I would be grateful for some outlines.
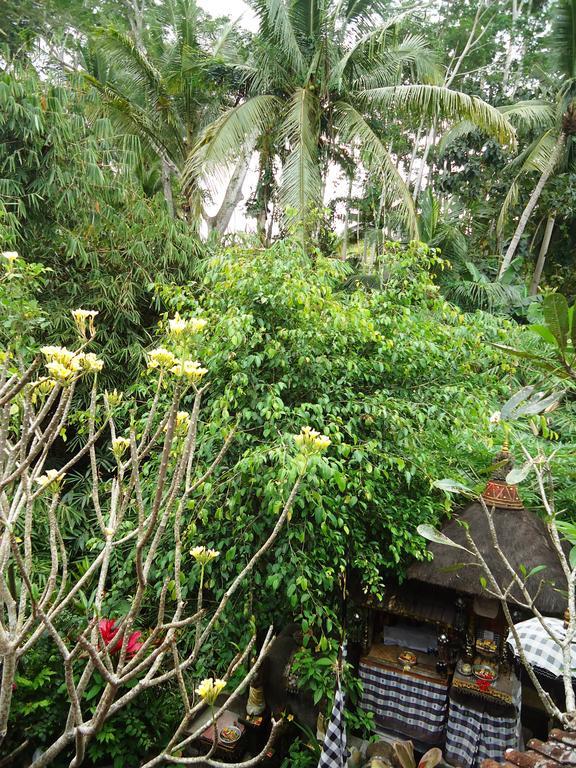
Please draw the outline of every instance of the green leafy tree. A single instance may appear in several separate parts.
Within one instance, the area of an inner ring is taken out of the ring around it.
[[[279,241],[269,250],[238,247],[205,262],[198,292],[185,288],[161,289],[165,301],[183,313],[204,316],[215,330],[200,354],[213,372],[208,417],[215,428],[232,413],[240,414],[237,437],[224,471],[204,486],[194,530],[205,531],[208,545],[227,551],[225,568],[234,569],[246,550],[240,534],[248,528],[255,537],[261,536],[274,513],[278,490],[272,469],[285,432],[293,432],[306,422],[332,439],[325,462],[300,497],[274,555],[252,574],[252,607],[259,627],[271,617],[284,624],[292,614],[319,644],[323,635],[333,634],[339,622],[340,575],[347,567],[368,593],[379,595],[385,574],[400,574],[410,558],[424,556],[420,541],[411,534],[418,522],[435,520],[445,510],[443,497],[431,489],[431,479],[449,464],[474,475],[490,464],[488,420],[499,390],[514,373],[515,365],[482,341],[504,339],[515,325],[480,313],[468,317],[440,297],[430,275],[441,264],[422,243],[405,248],[388,243],[385,250],[388,279],[381,291],[371,291],[355,284],[342,291],[351,274],[348,265],[316,255],[313,262],[298,242]],[[486,434],[488,443],[482,447],[475,435]]]

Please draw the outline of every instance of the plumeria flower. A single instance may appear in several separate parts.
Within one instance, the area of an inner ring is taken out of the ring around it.
[[[171,372],[176,375],[185,378],[190,381],[193,382],[199,381],[208,371],[200,365],[199,361],[181,360],[171,368]]]
[[[98,315],[98,311],[94,310],[76,309],[71,312],[79,334],[84,338],[91,338],[95,335],[94,318]],[[88,325],[88,334],[87,331],[87,323]]]
[[[226,686],[226,681],[219,679],[208,678],[203,680],[196,689],[196,693],[209,705],[214,705],[218,696]]]
[[[179,336],[186,332],[194,334],[201,332],[208,322],[204,319],[200,318],[192,318],[187,320],[181,317],[177,311],[174,318],[168,320],[169,332],[175,336]]]
[[[80,364],[81,368],[87,372],[92,373],[96,373],[101,371],[104,365],[104,361],[99,358],[93,353],[83,353],[80,358]]]
[[[189,413],[185,411],[178,411],[176,415],[175,426],[175,430],[177,434],[181,435],[185,434],[188,430],[190,423],[191,418]],[[164,429],[164,431],[167,431],[167,424]]]
[[[180,313],[176,312],[175,317],[168,320],[169,331],[172,335],[177,336],[181,335],[186,329],[188,324],[186,320],[180,317]]]
[[[130,446],[130,439],[123,437],[118,437],[112,440],[112,452],[116,458],[120,458]]]
[[[294,439],[296,444],[300,450],[300,452],[306,455],[318,454],[323,452],[331,443],[330,439],[309,426],[304,426],[298,435],[296,435]]]
[[[501,413],[500,411],[496,411],[490,416],[489,420],[489,424],[498,424],[501,420]]]
[[[53,378],[45,377],[41,377],[33,384],[32,397],[32,402],[36,403],[39,398],[42,398],[49,394],[54,388],[57,385]]]
[[[200,318],[190,318],[187,322],[190,332],[194,334],[199,333],[204,329],[207,324],[207,320]]]
[[[11,271],[19,257],[19,254],[16,252],[10,251],[2,252],[2,256],[6,261],[6,265],[7,271]]]
[[[36,482],[42,489],[46,488],[57,480],[57,478],[59,483],[64,476],[65,475],[59,475],[59,471],[55,469],[50,469],[44,474],[36,478]]]
[[[174,365],[176,361],[175,354],[164,348],[158,348],[151,350],[148,354],[148,368],[153,369],[159,368],[166,369]]]
[[[48,362],[57,362],[69,368],[75,357],[77,357],[76,353],[64,347],[52,345],[42,347],[40,350]]]
[[[57,381],[64,384],[68,384],[74,376],[75,372],[72,368],[68,367],[61,363],[55,361],[51,361],[45,365],[51,377]]]
[[[209,549],[203,546],[195,546],[190,552],[192,556],[196,559],[196,561],[202,565],[205,565],[220,555],[220,552],[213,549]]]
[[[123,397],[123,393],[119,392],[116,388],[111,392],[105,391],[105,398],[109,406],[109,407],[113,408],[117,406],[121,403]]]

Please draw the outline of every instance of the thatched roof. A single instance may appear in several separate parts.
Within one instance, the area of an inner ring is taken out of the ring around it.
[[[493,517],[499,545],[517,574],[529,573],[533,567],[544,565],[545,569],[530,577],[526,583],[532,596],[536,596],[536,607],[545,614],[562,614],[567,606],[565,593],[566,583],[557,555],[552,546],[548,532],[542,520],[535,514],[523,508],[514,487],[498,482],[491,481],[484,496],[490,498],[489,506],[499,496],[503,505],[494,507]],[[480,581],[483,571],[477,559],[460,549],[432,542],[428,548],[433,554],[433,560],[412,565],[408,572],[409,579],[452,589],[466,594],[488,596]],[[474,503],[442,527],[441,532],[458,544],[468,547],[465,525],[502,589],[507,588],[511,580],[508,571],[493,544],[485,512],[480,503]],[[521,597],[517,588],[512,593],[513,597]],[[462,562],[465,566],[458,568]]]

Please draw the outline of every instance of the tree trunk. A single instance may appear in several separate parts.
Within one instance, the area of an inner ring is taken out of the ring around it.
[[[566,139],[564,133],[560,133],[548,163],[531,195],[518,223],[516,230],[509,245],[500,267],[498,278],[500,279],[506,271],[510,265],[514,256],[529,219],[539,199],[544,187],[557,164],[560,155],[564,147]]]
[[[545,262],[551,239],[555,223],[555,215],[549,215],[547,221],[538,257],[534,271],[529,291],[529,294],[533,296],[537,294]]]
[[[163,158],[161,161],[161,176],[164,196],[170,216],[173,218],[175,214],[172,189],[171,180],[171,169]]]
[[[341,254],[341,258],[344,262],[347,258],[349,231],[350,205],[350,201],[352,193],[353,179],[352,174],[348,180],[348,185],[346,198],[346,202],[343,234]]]
[[[415,203],[417,203],[418,197],[422,188],[423,183],[424,171],[426,167],[429,153],[436,140],[436,122],[434,122],[431,131],[426,135],[425,145],[417,178],[415,184],[412,196]]]
[[[242,189],[249,168],[250,156],[242,152],[237,162],[229,182],[222,202],[216,214],[209,218],[209,224],[211,229],[222,235],[226,232],[232,216],[235,210],[242,199]]]

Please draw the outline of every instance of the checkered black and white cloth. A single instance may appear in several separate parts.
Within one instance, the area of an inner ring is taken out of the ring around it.
[[[442,744],[448,709],[448,685],[379,666],[362,659],[360,666],[360,675],[363,685],[363,693],[362,704],[363,708],[374,713],[376,724],[384,729],[396,732],[415,739],[426,744]]]
[[[461,768],[477,768],[486,758],[501,762],[507,749],[518,749],[520,745],[520,706],[521,690],[518,682],[514,690],[515,714],[507,716],[489,714],[490,705],[478,701],[477,707],[462,704],[451,699],[449,707],[448,723],[446,731],[445,756],[450,763]]]
[[[344,697],[339,678],[338,681],[334,704],[330,721],[327,727],[323,747],[318,766],[318,768],[346,768],[348,755],[345,723],[344,716]]]
[[[549,635],[545,632],[537,618],[533,618],[515,625],[525,654],[528,661],[532,666],[538,667],[557,677],[562,675],[563,664],[562,651],[561,647],[551,639]],[[546,623],[552,632],[562,641],[565,637],[565,631],[563,621],[555,618],[545,618]],[[576,676],[576,643],[572,643],[572,664],[573,676]],[[514,638],[511,632],[508,639],[517,656],[518,654]]]

